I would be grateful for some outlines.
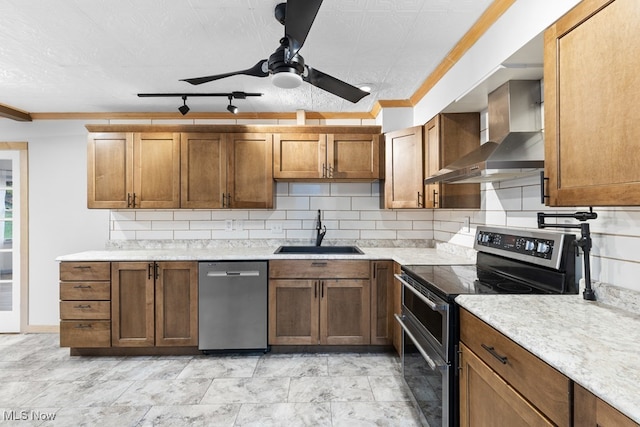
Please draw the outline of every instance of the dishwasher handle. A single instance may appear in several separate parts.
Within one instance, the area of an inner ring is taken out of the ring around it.
[[[207,272],[207,277],[256,277],[260,276],[260,272],[256,270],[249,270],[245,271],[211,271]]]

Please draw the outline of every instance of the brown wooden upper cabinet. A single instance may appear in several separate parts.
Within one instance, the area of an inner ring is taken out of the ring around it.
[[[547,204],[553,206],[609,206],[640,205],[640,151],[637,146],[640,139],[640,110],[635,107],[640,97],[640,32],[640,3],[636,0],[584,0],[546,30],[544,36],[545,156]]]
[[[411,128],[385,133],[385,169],[384,208],[424,208],[423,163],[423,126],[416,126]]]
[[[181,137],[181,208],[273,208],[272,134],[260,133],[197,133],[183,133]]]
[[[380,163],[381,154],[380,135],[368,133],[357,134],[353,133],[282,133],[274,135],[274,178],[278,180],[317,180],[328,179],[354,181],[370,181],[382,178]]]
[[[461,208],[476,209],[480,207],[480,184],[438,184],[424,185],[425,178],[476,148],[480,146],[480,122],[479,113],[444,113],[438,115],[424,125],[391,132],[385,134],[385,173],[384,208]]]
[[[88,208],[179,208],[180,183],[179,179],[180,163],[180,134],[172,132],[160,132],[138,133],[120,132],[122,133],[93,133],[89,134],[88,155]]]
[[[424,178],[428,177],[473,150],[480,146],[480,113],[444,113],[438,115],[425,124],[424,131],[425,140],[424,161]],[[425,185],[425,199],[424,208],[461,208],[476,209],[480,208],[480,184],[451,184],[438,183]]]

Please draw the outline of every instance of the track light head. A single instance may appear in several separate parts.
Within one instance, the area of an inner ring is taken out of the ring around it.
[[[190,109],[186,104],[186,102],[187,96],[182,96],[183,101],[183,105],[178,108],[179,111],[183,116],[187,114],[190,110]]]
[[[239,113],[238,112],[238,107],[234,106],[231,102],[233,98],[232,94],[228,96],[229,102],[229,106],[228,104],[227,109],[230,113],[235,114]]]

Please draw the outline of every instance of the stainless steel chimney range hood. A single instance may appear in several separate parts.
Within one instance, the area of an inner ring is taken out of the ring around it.
[[[541,107],[541,88],[539,80],[510,80],[489,94],[488,104],[489,134],[490,141],[445,167],[425,180],[425,184],[440,183],[468,183],[493,182],[536,174],[544,167],[544,138],[542,130]]]

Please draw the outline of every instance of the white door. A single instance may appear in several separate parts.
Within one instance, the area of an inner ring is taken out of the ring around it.
[[[0,332],[20,332],[20,217],[20,169],[19,152],[12,150],[0,150]]]

